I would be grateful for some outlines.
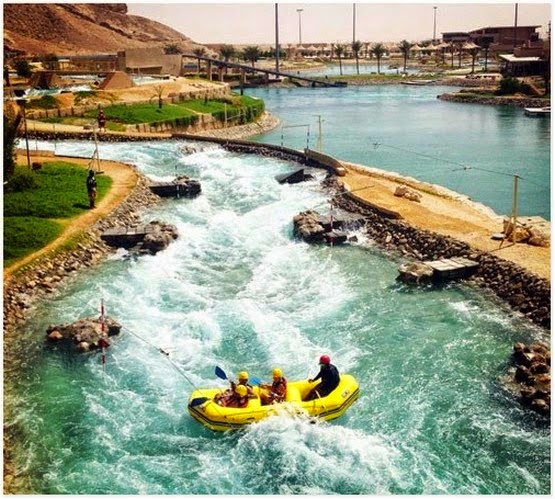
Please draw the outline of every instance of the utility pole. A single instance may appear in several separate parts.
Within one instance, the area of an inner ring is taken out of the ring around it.
[[[353,38],[352,40],[354,44],[356,40],[356,5],[357,4],[353,3]]]
[[[436,38],[436,20],[437,6],[434,6],[433,9],[434,9],[433,28],[433,38],[432,43],[435,44]]]
[[[303,9],[296,9],[296,10],[298,14],[298,27],[299,41],[299,45],[302,45],[302,37],[301,18],[301,14],[303,11]]]
[[[323,121],[321,115],[315,115],[318,119],[318,136],[317,141],[316,148],[318,152],[322,152],[323,146],[323,145],[322,125]]]
[[[276,72],[280,73],[279,72],[279,38],[279,34],[278,13],[278,3],[275,3],[275,58],[275,64]]]
[[[518,193],[518,182],[519,176],[515,174],[514,177],[513,199],[512,212],[512,217],[511,215],[513,227],[512,236],[512,243],[515,244],[516,239],[517,219],[517,215]]]
[[[517,38],[518,10],[518,3],[515,3],[514,23],[513,40],[513,52],[515,48],[517,43]]]

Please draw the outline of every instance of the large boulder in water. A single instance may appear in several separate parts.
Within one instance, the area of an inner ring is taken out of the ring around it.
[[[321,217],[316,211],[308,210],[293,217],[294,229],[295,235],[302,238],[305,242],[320,242],[324,240],[324,236],[327,231],[321,224],[320,221]]]
[[[170,243],[178,237],[178,232],[175,225],[158,221],[154,221],[149,224],[151,229],[145,236],[140,246],[140,250],[151,254],[155,254],[160,251],[168,247]]]
[[[398,280],[408,283],[416,283],[425,282],[431,280],[435,271],[429,265],[419,262],[409,262],[401,265],[398,269],[399,273]]]
[[[52,343],[63,342],[74,345],[76,351],[82,352],[97,349],[102,347],[101,339],[103,339],[105,347],[111,345],[107,338],[120,334],[122,326],[116,321],[110,317],[106,317],[103,322],[101,318],[89,318],[81,319],[73,323],[69,324],[50,325],[46,330],[47,340]]]

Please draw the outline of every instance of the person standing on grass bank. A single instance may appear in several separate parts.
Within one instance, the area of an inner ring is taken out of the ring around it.
[[[94,170],[90,169],[88,175],[86,183],[89,201],[89,209],[95,208],[95,202],[97,191],[97,184],[96,179],[94,174]]]
[[[339,384],[340,380],[340,376],[337,368],[331,362],[329,355],[322,355],[319,360],[320,370],[318,374],[313,379],[309,379],[309,382],[314,382],[319,379],[322,381],[314,388],[311,391],[305,400],[312,400],[326,396],[332,392]]]
[[[103,110],[100,110],[98,114],[98,118],[97,119],[98,123],[99,131],[106,131],[106,117]]]

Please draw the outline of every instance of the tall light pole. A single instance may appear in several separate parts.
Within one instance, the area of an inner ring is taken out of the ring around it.
[[[280,73],[279,72],[279,34],[278,13],[278,4],[276,1],[275,6],[275,58],[275,62],[276,72]]]
[[[518,15],[518,3],[515,3],[514,17],[514,21],[513,40],[513,52],[515,48],[517,43],[517,35]]]
[[[356,5],[357,4],[353,3],[353,40],[352,38],[353,44],[356,40]]]
[[[432,43],[435,43],[436,37],[436,20],[437,6],[434,6],[433,9],[434,9],[433,28],[433,38]]]
[[[298,14],[298,22],[299,40],[299,45],[303,44],[302,43],[302,38],[301,19],[301,14],[303,11],[303,9],[296,9],[296,10]]]

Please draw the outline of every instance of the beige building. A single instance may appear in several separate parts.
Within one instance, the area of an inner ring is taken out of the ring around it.
[[[141,49],[143,48],[126,49],[117,53],[117,70],[136,75],[151,75],[168,74],[174,76],[181,76],[182,72],[182,54],[165,54],[161,47]]]

